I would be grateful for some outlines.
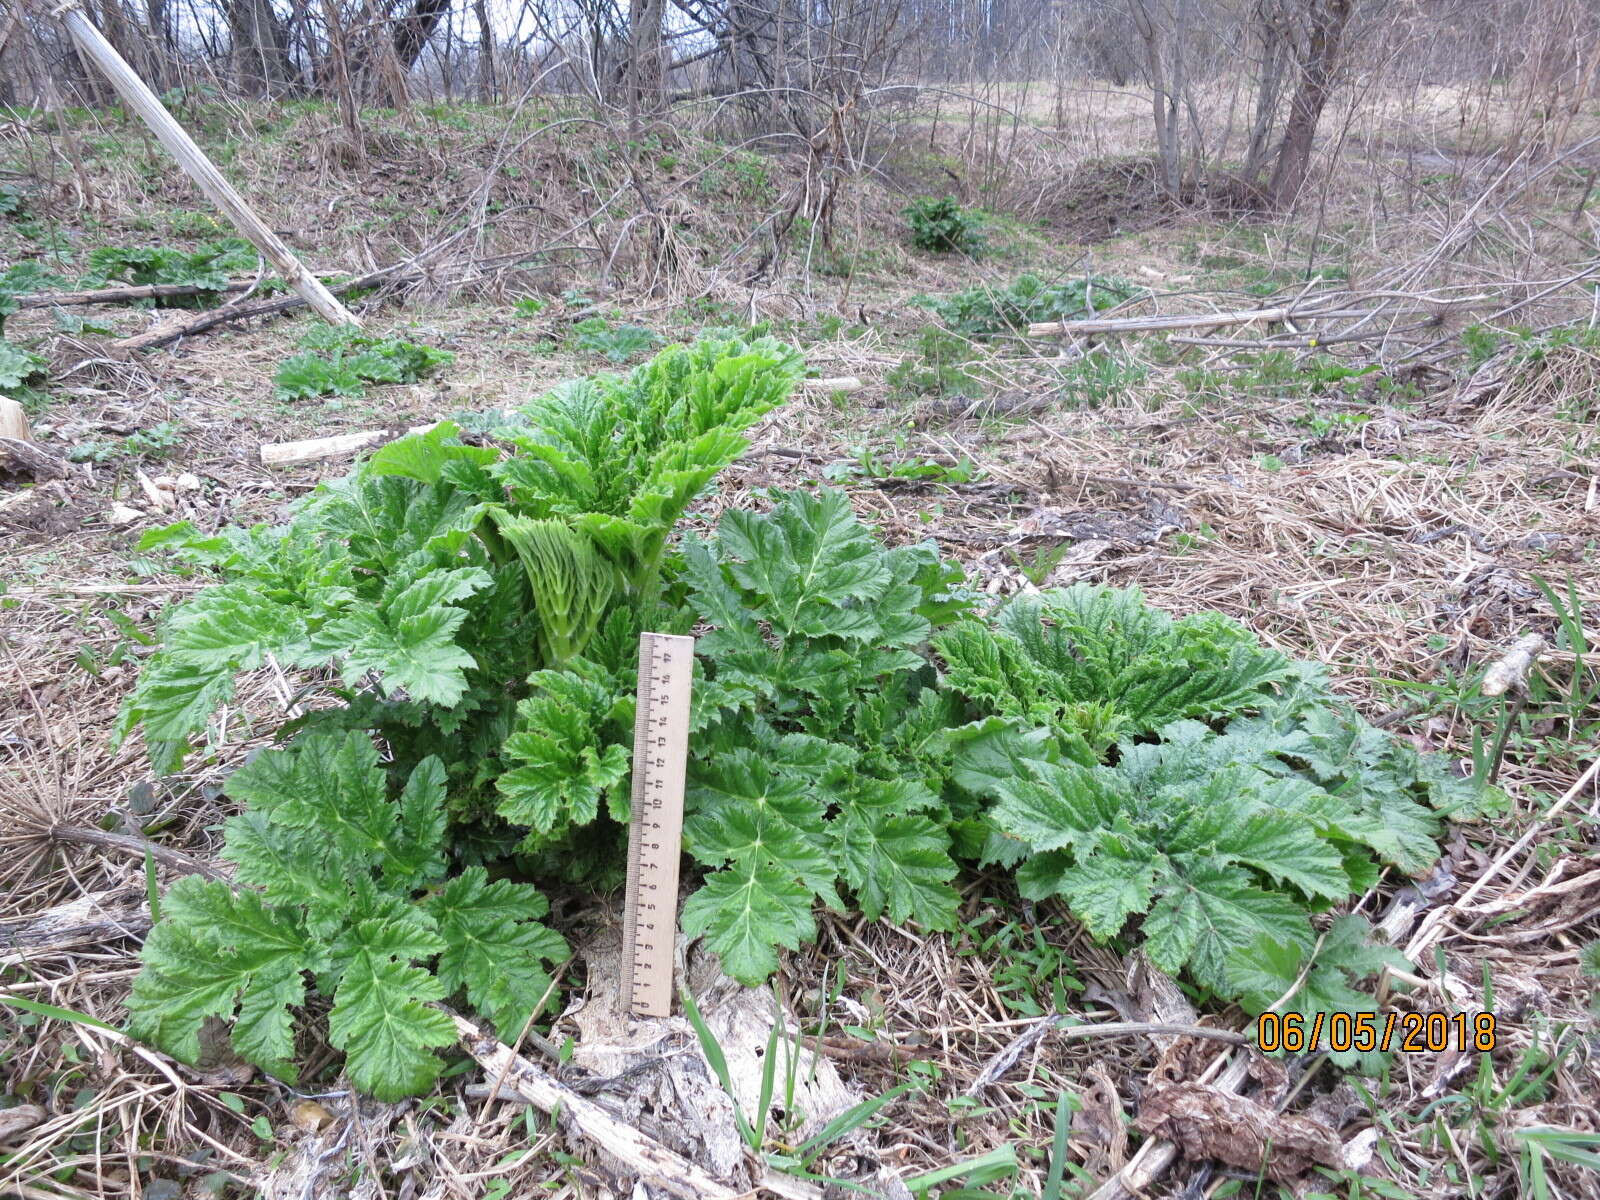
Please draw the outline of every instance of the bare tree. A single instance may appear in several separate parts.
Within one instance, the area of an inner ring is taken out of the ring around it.
[[[269,0],[224,0],[223,9],[228,27],[235,77],[242,91],[253,96],[277,95],[289,90],[293,77],[287,50],[287,41],[282,22]]]
[[[451,11],[453,0],[412,0],[408,10],[396,20],[392,40],[395,56],[403,69],[410,70],[415,64],[440,24]]]
[[[629,114],[631,135],[637,137],[641,115],[653,115],[658,112],[664,99],[663,26],[663,0],[630,0],[628,25],[627,84],[627,106]]]
[[[1292,56],[1287,19],[1279,0],[1256,0],[1247,36],[1257,49],[1253,66],[1256,74],[1251,123],[1243,168],[1245,179],[1253,181],[1258,179],[1266,164]]]
[[[1341,67],[1345,38],[1353,10],[1353,0],[1303,0],[1299,34],[1293,41],[1300,71],[1267,192],[1273,207],[1285,210],[1297,199],[1308,173],[1317,128]]]
[[[497,99],[499,91],[493,23],[490,16],[487,0],[474,0],[474,13],[479,29],[479,53],[478,88],[480,99],[491,104]]]

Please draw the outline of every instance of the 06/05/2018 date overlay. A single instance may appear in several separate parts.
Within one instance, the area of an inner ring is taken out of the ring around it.
[[[1497,1043],[1496,1017],[1490,1012],[1374,1013],[1322,1012],[1312,1013],[1263,1013],[1256,1021],[1257,1042],[1261,1051],[1299,1053],[1319,1050],[1368,1052],[1397,1050],[1403,1053],[1440,1052],[1453,1049],[1463,1052],[1494,1050]]]

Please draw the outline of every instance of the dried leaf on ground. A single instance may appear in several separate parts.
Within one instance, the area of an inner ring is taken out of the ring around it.
[[[1128,1136],[1121,1098],[1112,1075],[1104,1063],[1095,1063],[1086,1073],[1086,1085],[1079,1090],[1080,1108],[1073,1121],[1070,1147],[1089,1173],[1102,1179],[1120,1170],[1127,1163]]]

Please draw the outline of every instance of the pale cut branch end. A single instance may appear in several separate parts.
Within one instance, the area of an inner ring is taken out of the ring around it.
[[[0,438],[9,438],[22,442],[33,442],[29,423],[25,411],[20,403],[13,399],[0,397]]]
[[[1510,692],[1522,692],[1526,687],[1527,675],[1533,664],[1546,648],[1546,639],[1540,634],[1528,634],[1518,640],[1504,656],[1491,665],[1485,673],[1480,689],[1480,694],[1487,697],[1497,697]]]

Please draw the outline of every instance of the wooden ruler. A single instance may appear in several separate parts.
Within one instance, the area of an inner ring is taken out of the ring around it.
[[[623,996],[636,1016],[670,1016],[677,921],[677,905],[694,644],[693,637],[644,632],[640,636],[637,701],[632,778],[632,799],[625,909],[622,984]]]

